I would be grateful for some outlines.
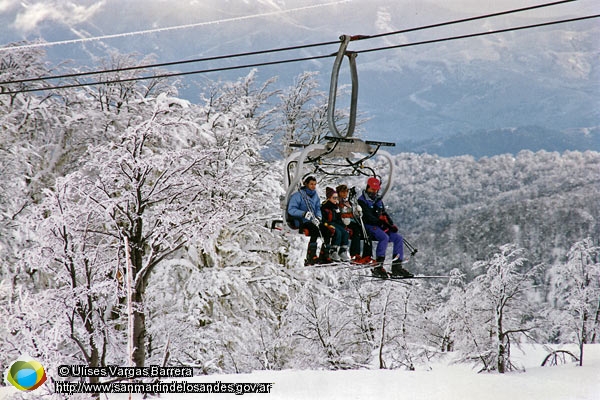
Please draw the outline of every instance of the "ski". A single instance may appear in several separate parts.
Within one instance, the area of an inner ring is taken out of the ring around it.
[[[360,275],[363,276],[371,277],[384,280],[398,280],[403,281],[401,280],[423,279],[449,279],[450,277],[451,276],[435,275],[425,275],[403,276],[394,276],[388,273],[388,277],[373,275]]]
[[[376,267],[383,264],[379,263],[375,263],[365,264],[357,263],[353,261],[339,261],[341,262],[321,263],[317,263],[309,265],[306,265],[306,267],[324,268],[329,267],[348,267],[356,269],[371,268]]]
[[[413,284],[405,279],[391,279],[387,277],[371,275],[361,274],[360,277],[376,280],[390,281],[396,283],[403,284],[411,286]]]
[[[417,275],[404,277],[402,276],[394,276],[390,275],[386,278],[381,276],[382,279],[401,280],[423,279],[449,279],[450,277],[451,276],[433,275]]]
[[[416,275],[408,277],[395,276],[391,276],[390,279],[440,279],[449,279],[450,277],[451,276],[433,275]]]
[[[318,263],[307,265],[305,266],[308,267],[322,268],[333,267],[348,267],[352,265],[354,265],[349,261],[338,261],[340,262],[333,261],[335,262],[323,263]]]

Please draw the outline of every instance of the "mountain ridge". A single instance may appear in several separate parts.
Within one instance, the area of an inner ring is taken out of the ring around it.
[[[420,141],[406,141],[398,143],[396,149],[399,152],[425,153],[434,154],[443,157],[452,157],[464,155],[471,155],[477,158],[506,154],[515,155],[524,150],[535,152],[542,150],[561,153],[565,151],[600,151],[600,127],[585,129],[577,129],[562,131],[549,129],[538,126],[527,126],[529,127],[506,128],[490,130],[480,130],[457,134],[442,138],[429,139]]]

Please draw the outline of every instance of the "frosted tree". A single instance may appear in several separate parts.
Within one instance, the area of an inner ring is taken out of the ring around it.
[[[133,115],[139,121],[145,115],[139,101],[141,91],[146,95],[154,93],[149,89],[135,91],[131,88],[124,89],[121,84],[114,84],[104,91],[102,84],[92,90],[121,93],[119,99],[103,97],[105,104],[128,104],[126,113],[124,105],[118,109],[104,107],[101,101],[98,107],[86,90],[67,89],[49,92],[28,92],[9,94],[0,94],[0,122],[2,126],[0,146],[0,194],[0,213],[1,227],[0,242],[6,242],[0,248],[0,253],[7,251],[18,252],[21,246],[20,241],[26,238],[26,234],[16,232],[19,219],[26,220],[28,207],[42,200],[44,189],[53,187],[55,179],[78,169],[89,144],[101,142],[106,139],[107,133],[131,123]],[[10,51],[2,51],[0,65],[0,78],[7,81],[51,75],[56,72],[43,59],[44,53],[39,50],[21,50],[16,48]],[[0,89],[0,93],[43,87],[44,81],[9,84]],[[1,260],[11,260],[20,258],[5,253]],[[126,58],[127,65],[122,61],[119,66],[132,66],[133,58]],[[144,81],[150,87],[164,89],[152,81]],[[15,271],[8,264],[5,272]]]
[[[320,91],[316,72],[305,72],[297,77],[293,85],[282,92],[279,96],[281,104],[281,116],[283,131],[281,139],[284,147],[284,154],[287,155],[293,151],[289,146],[292,143],[314,143],[321,137],[325,136],[328,131],[326,118],[327,108],[326,109],[327,101],[324,92]]]
[[[434,346],[442,352],[454,351],[456,342],[460,342],[461,338],[465,336],[467,329],[465,322],[473,319],[467,313],[465,293],[466,289],[466,283],[464,279],[464,275],[459,269],[455,269],[450,272],[450,279],[447,285],[441,288],[437,285],[430,288],[426,293],[428,300],[425,304],[423,325],[427,333],[425,336],[429,339],[430,344]]]
[[[488,260],[475,263],[473,268],[485,271],[469,284],[467,295],[476,303],[469,305],[474,308],[476,319],[472,323],[487,327],[489,340],[487,343],[488,355],[483,357],[484,369],[491,370],[497,370],[500,374],[516,368],[511,361],[511,346],[513,342],[518,343],[520,336],[528,336],[535,327],[530,308],[530,300],[527,296],[527,292],[531,287],[531,282],[538,272],[536,267],[527,267],[526,259],[522,257],[523,250],[513,245],[504,245]],[[474,340],[480,340],[475,335]]]
[[[19,241],[16,232],[16,220],[25,213],[28,206],[40,200],[42,190],[52,184],[61,158],[56,150],[59,141],[56,137],[61,125],[59,118],[62,112],[59,101],[49,96],[40,97],[30,93],[6,93],[26,89],[34,89],[44,86],[43,82],[25,82],[21,83],[5,84],[0,87],[0,245],[0,259],[4,261],[19,259],[12,253],[19,252]],[[44,53],[39,50],[27,51],[16,49],[0,52],[0,81],[13,81],[32,77],[49,75],[50,71],[43,61]]]
[[[306,270],[302,288],[296,295],[292,296],[282,316],[282,346],[292,350],[288,367],[297,368],[313,368],[344,369],[360,367],[369,363],[377,339],[379,303],[380,294],[373,290],[373,287],[365,288],[353,279],[351,272],[340,270]]]
[[[555,320],[555,329],[559,331],[560,339],[565,340],[575,340],[579,346],[579,364],[583,365],[584,344],[597,343],[600,332],[600,248],[594,245],[590,237],[573,244],[567,255],[567,264],[558,264],[550,270],[552,286],[551,294],[554,304],[550,314],[554,316],[556,309],[560,312]]]
[[[249,254],[248,250],[265,253],[265,242],[274,240],[266,226],[278,214],[279,208],[278,199],[282,192],[280,171],[264,160],[262,152],[271,139],[270,119],[273,110],[265,104],[274,93],[269,89],[271,81],[261,85],[256,83],[255,71],[237,81],[209,87],[204,97],[204,103],[197,108],[193,121],[205,131],[211,132],[215,140],[209,151],[210,157],[204,168],[205,174],[211,178],[213,185],[210,189],[210,195],[221,199],[223,222],[220,227],[215,227],[215,234],[204,243],[200,251],[203,257],[202,264],[206,266],[229,264],[236,265],[245,257],[248,264],[255,254]]]
[[[209,162],[209,154],[199,146],[210,146],[214,140],[207,135],[191,147],[181,145],[182,138],[194,131],[180,121],[181,105],[172,103],[166,96],[157,99],[152,117],[146,122],[128,129],[120,136],[120,142],[90,148],[90,160],[77,180],[82,198],[89,199],[91,209],[105,216],[104,233],[120,243],[123,237],[127,237],[130,244],[134,291],[134,351],[132,358],[136,366],[143,366],[145,361],[146,321],[144,309],[145,294],[149,277],[156,265],[185,246],[188,241],[204,229],[210,230],[217,220],[219,203],[201,194],[210,188],[210,180],[204,179],[204,164]],[[170,146],[173,150],[163,151]]]
[[[32,208],[44,200],[43,190],[54,186],[56,178],[77,169],[72,160],[77,160],[85,151],[89,137],[86,131],[75,130],[73,126],[80,117],[76,109],[69,106],[76,97],[72,92],[55,95],[23,92],[7,94],[7,91],[17,91],[43,87],[46,83],[40,81],[5,84],[0,89],[0,186],[0,280],[0,307],[14,318],[1,325],[0,336],[10,343],[20,331],[31,339],[38,333],[43,336],[45,331],[35,330],[35,324],[28,319],[25,310],[32,309],[25,302],[50,304],[50,296],[43,292],[49,284],[47,276],[41,276],[41,267],[35,263],[23,262],[26,253],[34,244],[35,237],[31,234],[28,223],[32,215]],[[44,54],[38,50],[22,50],[18,49],[2,51],[0,62],[0,80],[7,81],[52,75],[53,71],[43,60]],[[0,357],[14,358],[16,353],[6,351]],[[29,348],[31,355],[37,355],[41,349]],[[34,315],[41,312],[42,308],[33,307],[36,311]],[[32,343],[29,339],[23,343]],[[22,330],[14,327],[21,326]]]
[[[178,259],[159,265],[149,284],[152,288],[147,297],[148,313],[151,318],[149,329],[153,341],[152,346],[163,355],[167,338],[170,345],[168,351],[171,364],[192,366],[204,373],[241,373],[261,369],[278,369],[283,367],[288,353],[281,344],[278,330],[281,315],[289,301],[290,292],[294,292],[296,284],[275,265],[266,263],[256,267],[198,268],[192,263]]]
[[[304,72],[295,79],[294,85],[285,89],[278,95],[279,99],[278,112],[281,127],[280,139],[283,146],[285,157],[295,150],[289,146],[294,143],[310,144],[320,142],[325,136],[330,135],[327,119],[327,98],[326,93],[319,89],[318,73],[314,72]],[[335,111],[334,120],[338,122],[347,121],[349,114],[349,108],[340,108]],[[338,87],[338,95],[343,96],[348,89],[346,85]],[[357,119],[356,127],[359,128],[365,121]]]
[[[307,285],[294,300],[287,313],[286,318],[293,326],[290,331],[293,340],[291,346],[299,349],[308,364],[300,364],[306,367],[313,367],[320,366],[332,369],[343,368],[346,347],[341,338],[346,335],[344,331],[349,328],[351,315],[347,312],[347,308],[342,308],[332,295],[320,292],[318,286]]]
[[[36,270],[37,285],[46,289],[29,294],[29,306],[35,305],[39,311],[30,316],[24,298],[12,304],[12,317],[9,321],[18,335],[23,336],[23,343],[34,343],[44,338],[53,338],[44,343],[47,354],[43,355],[44,359],[56,363],[76,363],[79,358],[72,355],[78,353],[89,367],[98,367],[121,361],[118,350],[124,344],[124,334],[119,327],[125,322],[121,317],[119,296],[122,292],[122,277],[117,269],[122,255],[111,237],[102,232],[103,215],[99,215],[96,207],[89,202],[81,200],[79,188],[72,183],[80,180],[71,175],[58,179],[54,191],[46,190],[47,195],[38,207],[33,208],[35,217],[30,220],[37,244],[26,255],[23,261],[27,269]],[[24,322],[29,321],[34,316],[37,322],[23,329]],[[89,382],[98,382],[98,377],[90,377]],[[62,355],[52,353],[59,353],[59,349],[64,350]]]

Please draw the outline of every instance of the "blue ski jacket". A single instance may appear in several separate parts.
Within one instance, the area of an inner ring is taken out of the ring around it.
[[[290,197],[287,210],[289,216],[293,218],[297,228],[303,223],[311,222],[304,217],[305,213],[310,210],[317,218],[322,219],[321,208],[321,203],[318,195],[315,190],[311,190],[303,186]]]
[[[358,202],[361,207],[363,211],[363,221],[366,225],[381,226],[385,224],[389,225],[393,225],[391,218],[387,213],[384,206],[382,199],[378,196],[374,199],[372,199],[363,191],[362,195],[359,197]],[[385,222],[381,220],[385,218]]]

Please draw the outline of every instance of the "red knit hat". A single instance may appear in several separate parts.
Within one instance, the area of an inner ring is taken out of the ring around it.
[[[380,185],[381,187],[380,181],[376,178],[374,177],[370,177],[367,182],[367,186],[376,191],[380,190]]]

